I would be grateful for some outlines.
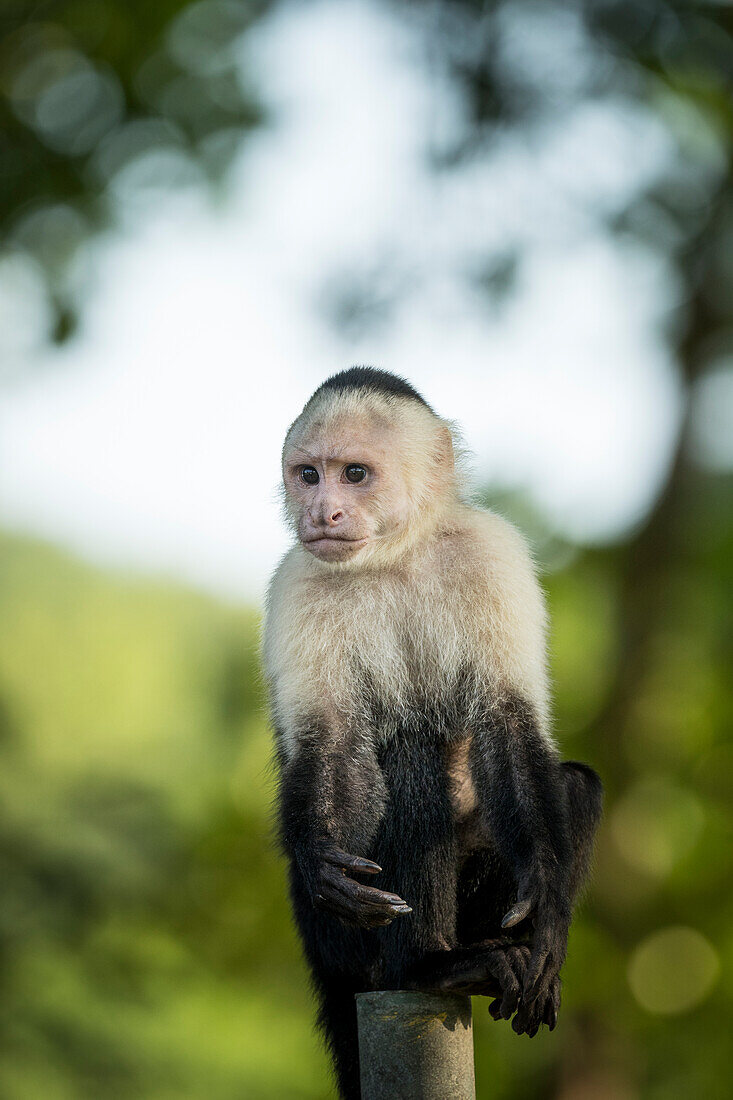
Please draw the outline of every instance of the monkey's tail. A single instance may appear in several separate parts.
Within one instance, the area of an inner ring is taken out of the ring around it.
[[[360,1100],[361,1096],[358,1050],[358,1039],[354,982],[337,977],[321,978],[317,983],[317,992],[319,1004],[318,1025],[332,1060],[341,1100]]]

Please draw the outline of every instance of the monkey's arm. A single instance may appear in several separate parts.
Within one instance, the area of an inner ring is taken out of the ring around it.
[[[384,808],[384,782],[371,750],[358,745],[335,744],[328,731],[313,728],[300,737],[296,752],[290,759],[280,758],[279,813],[280,839],[294,869],[302,878],[313,904],[348,923],[368,928],[389,924],[399,914],[412,912],[399,895],[360,884],[345,873],[374,875],[382,870],[377,864],[344,849],[364,850],[372,839]]]
[[[501,927],[508,929],[532,918],[531,954],[523,977],[521,998],[524,1009],[546,1002],[564,960],[572,910],[573,854],[564,773],[552,747],[542,735],[530,706],[517,699],[507,700],[471,741],[470,762],[476,792],[498,853],[511,868],[517,885],[516,902],[505,915]]]

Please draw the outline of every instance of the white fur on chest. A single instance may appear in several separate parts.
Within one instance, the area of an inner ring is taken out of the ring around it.
[[[375,686],[384,705],[400,710],[418,689],[440,691],[453,680],[470,647],[465,632],[461,630],[457,602],[425,585],[422,590],[400,578],[380,578],[379,583],[356,584],[345,577],[332,577],[331,583],[285,593],[280,621],[274,625],[270,654],[278,707],[288,714],[323,713],[324,707],[350,716],[359,707],[365,681]]]
[[[264,643],[264,657],[276,721],[287,753],[293,750],[298,729],[312,719],[336,729],[364,721],[364,683],[378,693],[380,706],[398,719],[415,706],[415,700],[441,700],[454,690],[462,673],[470,670],[486,690],[513,690],[533,704],[544,726],[547,703],[544,643],[544,608],[532,565],[519,535],[503,521],[490,544],[482,531],[454,541],[446,540],[411,568],[377,573],[315,573],[297,549],[282,562],[269,594]]]

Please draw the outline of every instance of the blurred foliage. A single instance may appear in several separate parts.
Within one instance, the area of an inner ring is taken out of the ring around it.
[[[311,1097],[323,1094],[324,1063],[312,1043],[307,988],[289,920],[282,869],[274,857],[269,829],[268,736],[262,710],[257,667],[255,618],[183,590],[105,577],[39,544],[4,536],[0,541],[0,683],[2,691],[0,792],[0,1095],[6,1100],[133,1098]]]
[[[490,155],[495,142],[509,133],[530,145],[544,126],[562,126],[579,106],[598,103],[647,109],[663,125],[676,151],[660,178],[618,211],[584,211],[588,217],[607,218],[614,232],[647,247],[669,263],[679,284],[678,302],[666,319],[668,338],[678,352],[686,379],[733,354],[733,5],[715,0],[506,0],[395,0],[396,8],[413,18],[427,38],[432,65],[447,73],[462,91],[467,121],[442,138],[432,151],[436,171],[448,171],[477,157]],[[488,258],[478,281],[488,295],[506,296],[521,264],[521,248],[513,252],[510,242],[501,255]],[[573,174],[551,180],[552,188],[566,188],[572,201]]]
[[[220,178],[239,147],[241,134],[261,121],[261,111],[243,70],[240,45],[242,36],[267,5],[264,0],[156,0],[3,0],[0,10],[0,249],[31,256],[46,279],[55,310],[55,339],[63,340],[73,331],[77,305],[68,276],[70,263],[89,234],[107,224],[119,199],[132,190],[167,187]]]

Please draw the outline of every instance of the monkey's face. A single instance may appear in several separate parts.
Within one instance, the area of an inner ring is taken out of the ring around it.
[[[284,453],[283,472],[287,511],[303,546],[318,559],[327,562],[342,563],[365,556],[367,551],[398,531],[407,521],[409,510],[407,487],[400,471],[398,440],[389,425],[377,423],[372,418],[350,417],[310,425],[307,431],[289,442]]]

